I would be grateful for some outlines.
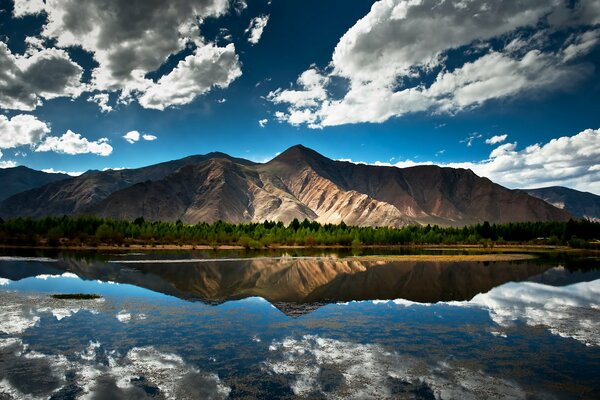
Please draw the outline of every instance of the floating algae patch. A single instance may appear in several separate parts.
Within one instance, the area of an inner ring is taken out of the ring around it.
[[[74,293],[72,294],[52,294],[51,297],[55,299],[62,300],[92,300],[101,299],[102,297],[101,295],[95,294]]]

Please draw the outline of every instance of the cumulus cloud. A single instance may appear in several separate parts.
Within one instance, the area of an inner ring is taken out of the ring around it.
[[[38,120],[34,115],[20,114],[9,118],[4,115],[0,115],[0,149],[4,149],[13,148],[26,145],[32,145],[39,142],[44,136],[50,132],[50,128],[45,122]]]
[[[140,103],[148,108],[163,109],[168,106],[185,104],[214,87],[224,87],[241,74],[233,46],[219,47],[206,42],[200,34],[200,26],[207,17],[221,17],[228,12],[231,3],[227,0],[203,0],[147,1],[134,7],[127,0],[87,1],[66,1],[50,0],[45,2],[37,1],[19,1],[15,9],[15,17],[44,12],[46,19],[40,38],[47,39],[59,49],[79,47],[91,54],[98,65],[92,69],[90,89],[103,92],[120,91],[119,101],[128,102],[143,95]],[[147,74],[158,70],[171,57],[191,48],[195,49],[193,55],[189,56],[174,70],[157,81],[146,78]],[[110,111],[103,95],[94,95],[89,100],[98,103],[102,111]],[[185,84],[175,89],[186,92],[178,97],[175,91],[166,90],[178,79],[185,79]],[[29,98],[28,109],[32,109],[36,103]],[[159,92],[168,91],[162,96]]]
[[[99,106],[101,112],[106,113],[113,111],[113,107],[108,104],[110,98],[108,93],[99,93],[88,97],[87,101],[95,103]]]
[[[207,92],[213,87],[225,88],[234,80],[242,74],[238,58],[233,44],[229,44],[225,47],[219,47],[212,45],[208,45],[198,48],[194,53],[178,63],[175,69],[168,74],[163,76],[155,83],[149,83],[139,101],[142,107],[161,110],[167,107],[188,104],[198,96]]]
[[[86,138],[69,130],[62,137],[48,136],[51,130],[47,123],[32,115],[26,114],[18,114],[9,119],[4,115],[0,115],[0,149],[16,148],[22,146],[29,146],[37,152],[43,152],[52,151],[67,154],[79,154],[90,153],[105,156],[109,155],[112,151],[112,146],[108,145],[108,138],[103,138],[96,141],[90,141]],[[16,162],[8,160],[0,162],[0,168],[16,167]],[[0,151],[0,159],[2,154]]]
[[[45,5],[43,0],[14,0],[14,6],[13,13],[14,17],[18,18],[27,15],[38,14],[44,10]]]
[[[158,138],[154,135],[148,134],[140,134],[138,131],[135,130],[128,132],[122,137],[131,144],[133,144],[138,141],[141,139],[140,138],[146,141],[153,141],[157,139]]]
[[[507,134],[503,134],[501,135],[495,135],[485,140],[485,143],[488,144],[492,145],[497,144],[503,142],[507,139],[508,135]]]
[[[421,165],[439,165],[443,167],[461,168],[470,169],[480,176],[486,177],[497,183],[512,188],[530,188],[560,185],[595,193],[600,195],[600,135],[600,129],[587,129],[573,136],[564,136],[551,140],[546,143],[537,143],[518,150],[517,142],[502,144],[491,151],[488,159],[477,162],[438,163],[431,161],[418,162],[411,160],[405,160],[394,163],[375,161],[374,165],[391,166],[403,168]]]
[[[262,128],[264,128],[268,122],[268,119],[260,119],[258,122],[259,126]]]
[[[140,137],[140,133],[139,132],[134,130],[134,131],[127,132],[123,137],[125,140],[131,144],[135,143],[135,142],[139,141]]]
[[[62,174],[66,174],[74,177],[82,175],[85,172],[83,171],[71,171],[57,170],[53,168],[45,168],[47,169],[42,169],[42,172],[49,173],[58,174],[58,173]]]
[[[13,160],[0,160],[0,169],[11,168],[17,166],[17,162]],[[0,152],[0,159],[2,156],[2,152]]]
[[[46,152],[51,151],[70,155],[85,154],[89,153],[103,156],[107,156],[111,154],[113,149],[107,138],[102,138],[96,141],[91,141],[77,133],[69,130],[60,137],[53,136],[49,136],[44,139],[45,140],[35,147],[35,152]]]
[[[253,45],[257,44],[262,36],[264,30],[269,20],[269,15],[264,15],[255,17],[251,20],[249,25],[244,32],[248,35],[248,41]]]
[[[41,104],[43,99],[51,99],[59,97],[78,97],[85,88],[81,81],[83,70],[80,66],[71,60],[69,56],[64,50],[56,49],[48,49],[34,50],[24,55],[13,55],[4,42],[0,42],[0,108],[29,111],[34,109]]]
[[[313,97],[314,102],[306,103],[305,99],[311,97],[314,87],[307,87],[299,80],[297,89],[278,89],[266,97],[274,103],[287,105],[286,111],[279,111],[279,119],[292,124],[304,124],[314,128],[352,123],[370,122],[377,123],[414,112],[448,113],[452,114],[476,107],[490,100],[507,98],[536,91],[562,88],[587,77],[593,67],[578,61],[579,57],[589,51],[598,43],[598,33],[594,30],[576,34],[567,40],[556,50],[547,40],[547,31],[564,29],[564,18],[573,26],[578,9],[567,9],[563,1],[502,1],[477,0],[466,2],[428,0],[418,1],[390,0],[376,2],[368,13],[344,34],[337,44],[323,80],[322,96]],[[468,61],[451,69],[446,64],[449,51],[462,52]],[[334,79],[346,82],[342,93],[334,96],[325,89]],[[535,26],[544,21],[551,26],[532,34],[523,34],[524,28]],[[517,36],[503,48],[491,39],[509,36]],[[569,17],[549,18],[553,14],[565,15]],[[582,1],[588,9],[589,1]]]

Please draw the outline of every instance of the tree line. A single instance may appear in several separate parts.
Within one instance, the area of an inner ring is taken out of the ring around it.
[[[349,226],[343,222],[339,224],[323,224],[308,220],[300,221],[296,219],[286,225],[281,222],[266,221],[262,223],[250,223],[232,224],[221,221],[211,223],[185,224],[180,221],[174,222],[147,221],[141,217],[131,221],[89,216],[65,216],[61,217],[0,219],[0,244],[23,246],[90,246],[107,245],[126,246],[135,244],[144,245],[237,245],[247,248],[264,248],[274,245],[330,246],[450,244],[478,244],[489,245],[507,243],[539,243],[577,247],[594,246],[600,237],[600,223],[587,220],[571,220],[567,222],[525,222],[502,224],[485,223],[463,227],[409,226],[398,228]]]

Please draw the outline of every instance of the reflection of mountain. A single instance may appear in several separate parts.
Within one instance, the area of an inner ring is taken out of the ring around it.
[[[40,263],[27,263],[25,268],[21,265],[12,264],[11,268],[0,268],[0,275],[13,280],[41,274],[59,274],[65,271],[72,272],[85,279],[127,283],[184,299],[214,303],[254,296],[263,297],[288,314],[309,312],[322,303],[353,300],[392,299],[404,299],[418,302],[459,301],[468,300],[506,282],[526,280],[547,270],[551,266],[532,263],[430,262],[401,262],[320,258],[278,259],[262,258],[221,261],[208,259],[202,262],[130,263],[87,261],[69,258],[47,265]]]
[[[261,296],[290,314],[296,309],[310,311],[318,304],[337,301],[381,299],[405,299],[418,302],[431,302],[457,300],[468,300],[477,294],[485,292],[508,281],[521,281],[543,272],[550,267],[531,263],[501,263],[458,262],[450,263],[428,262],[390,262],[347,259],[264,259],[227,261],[207,261],[195,263],[134,263],[130,264],[94,262],[66,259],[52,266],[77,274],[82,278],[131,284],[184,299],[214,303],[254,296]]]

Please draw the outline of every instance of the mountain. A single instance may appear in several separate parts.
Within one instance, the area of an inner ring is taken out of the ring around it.
[[[424,166],[405,168],[361,165],[331,160],[308,148],[299,145],[290,148],[269,162],[261,164],[230,157],[222,153],[212,153],[131,170],[91,172],[65,182],[57,182],[13,196],[0,203],[0,217],[76,214],[92,214],[116,218],[132,219],[142,216],[150,220],[181,220],[187,223],[222,221],[237,222],[276,220],[287,223],[294,218],[316,220],[322,223],[338,223],[342,221],[352,225],[393,226],[429,223],[458,226],[486,221],[494,222],[568,220],[570,214],[520,190],[510,190],[478,176],[469,170]]]
[[[197,155],[136,169],[132,169],[97,171],[89,171],[82,175],[66,181],[54,182],[38,188],[22,192],[8,198],[0,204],[0,216],[7,217],[23,216],[38,217],[49,215],[63,215],[92,213],[89,208],[112,194],[140,182],[157,181],[186,165],[199,163],[214,158],[229,158],[225,153],[210,153],[205,155]],[[252,165],[253,163],[247,160],[230,158],[242,165]]]
[[[559,208],[567,211],[577,217],[584,218],[588,218],[593,220],[600,221],[600,196],[587,192],[583,192],[564,187],[557,186],[533,189],[523,189],[530,195],[541,199]]]
[[[24,166],[19,166],[12,168],[0,169],[0,187],[2,187],[2,191],[0,193],[0,201],[1,201],[15,194],[45,185],[49,183],[71,178],[69,175],[58,173],[48,173],[31,169]]]

